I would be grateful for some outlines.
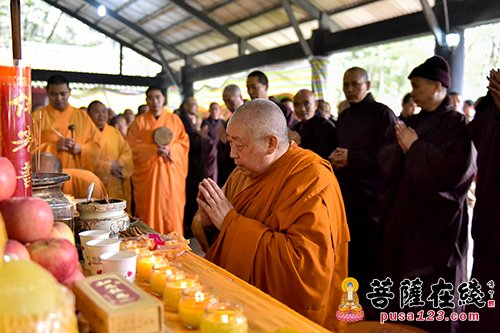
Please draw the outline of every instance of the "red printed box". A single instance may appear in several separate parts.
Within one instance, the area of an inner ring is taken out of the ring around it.
[[[76,297],[76,304],[77,308],[89,322],[93,329],[98,333],[153,333],[162,332],[163,328],[163,304],[158,300],[130,282],[114,274],[104,274],[102,275],[92,276],[80,281],[75,282],[73,286],[73,291]]]

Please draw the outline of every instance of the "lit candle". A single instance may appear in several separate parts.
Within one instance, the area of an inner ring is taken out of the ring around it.
[[[128,237],[130,238],[125,238],[121,240],[120,246],[120,250],[123,251],[129,251],[134,252],[139,255],[142,253],[146,253],[149,252],[149,244],[145,241],[139,237]]]
[[[163,258],[159,258],[155,256],[151,253],[141,253],[139,256],[137,264],[137,278],[142,281],[149,282],[151,274],[152,268],[154,265],[164,261]]]
[[[165,287],[163,294],[163,297],[165,308],[174,312],[178,312],[179,303],[182,291],[187,288],[191,288],[195,286],[199,285],[198,279],[196,275],[184,273],[185,272],[177,272],[172,275],[168,276],[167,275]]]
[[[166,282],[166,278],[176,272],[181,271],[181,265],[177,263],[164,262],[164,263],[155,264],[152,268],[150,279],[150,286],[154,294],[161,297],[163,294]]]
[[[211,305],[208,305],[201,321],[201,333],[218,333],[222,332],[227,333],[248,333],[248,327],[247,320],[243,313],[241,305],[234,303],[215,303]]]
[[[204,286],[200,286],[198,287],[183,289],[179,304],[179,316],[187,328],[192,329],[197,329],[200,325],[204,312],[205,307],[209,304],[215,303],[217,300],[214,290],[212,288]]]

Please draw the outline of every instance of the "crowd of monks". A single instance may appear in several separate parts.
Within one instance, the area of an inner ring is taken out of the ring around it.
[[[377,286],[372,282],[390,277],[396,296],[403,281],[419,281],[423,287],[424,310],[437,310],[424,298],[440,278],[453,285],[454,304],[446,312],[478,311],[482,315],[478,323],[459,323],[451,321],[410,322],[430,332],[474,332],[500,326],[498,314],[492,309],[475,307],[473,303],[459,302],[459,285],[467,281],[466,270],[468,223],[467,196],[471,183],[475,180],[477,201],[472,222],[472,236],[474,240],[474,267],[472,275],[485,289],[489,280],[499,281],[500,165],[500,72],[492,70],[488,78],[488,93],[476,104],[476,118],[469,123],[463,114],[456,112],[448,92],[451,80],[449,66],[443,58],[434,55],[409,73],[413,92],[403,99],[403,111],[399,119],[389,107],[376,101],[370,92],[370,82],[367,71],[358,67],[349,68],[343,76],[343,89],[346,100],[337,119],[332,118],[328,102],[316,100],[313,91],[300,89],[291,101],[279,101],[267,94],[269,83],[265,73],[253,71],[247,76],[247,91],[252,101],[245,101],[237,84],[225,87],[222,97],[232,116],[226,120],[220,117],[220,106],[212,102],[207,119],[201,120],[195,97],[186,96],[180,108],[174,111],[165,106],[164,92],[158,87],[149,87],[146,92],[147,110],[136,116],[131,111],[110,120],[106,106],[98,101],[91,102],[86,111],[69,106],[70,84],[63,76],[52,76],[47,83],[48,104],[33,113],[36,134],[41,132],[42,164],[35,167],[43,171],[67,172],[73,176],[70,192],[77,197],[83,197],[87,188],[78,181],[95,182],[100,189],[98,195],[127,200],[129,211],[160,233],[176,231],[198,239],[208,259],[281,301],[300,313],[333,331],[342,332],[346,326],[335,318],[335,312],[341,301],[341,283],[348,275],[359,280],[359,299],[367,319],[378,320],[379,310],[368,294]],[[385,311],[402,311],[397,296]],[[416,105],[421,111],[413,115]]]

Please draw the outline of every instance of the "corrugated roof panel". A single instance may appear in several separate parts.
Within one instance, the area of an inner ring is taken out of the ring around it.
[[[364,0],[310,0],[312,4],[322,11],[329,12],[351,6],[357,3],[364,2]]]
[[[157,11],[165,6],[165,1],[161,0],[139,0],[141,1],[134,2],[127,6],[122,9],[119,14],[125,18],[135,23],[145,17],[152,13]]]
[[[182,59],[174,61],[170,63],[169,64],[170,68],[176,71],[180,71],[183,66],[185,65],[185,61]]]
[[[177,48],[183,52],[190,54],[202,51],[202,50],[210,48],[227,42],[227,38],[219,33],[214,31],[208,34],[192,40],[188,42],[176,45]]]
[[[377,22],[399,16],[421,11],[421,6],[418,0],[408,0],[403,3],[396,0],[382,0],[367,5],[336,14],[331,16],[343,29],[347,29],[369,24]]]
[[[255,35],[262,31],[266,31],[276,26],[288,24],[289,21],[286,13],[282,8],[274,10],[266,14],[244,22],[231,26],[229,29],[238,35],[245,38],[245,37]]]
[[[160,35],[163,38],[170,44],[174,44],[178,42],[186,39],[200,34],[207,31],[212,31],[211,27],[200,21],[196,19],[192,19],[181,24],[176,25],[168,30],[164,33]]]
[[[210,13],[210,17],[217,22],[221,24],[226,24],[237,21],[256,14],[263,11],[276,5],[276,0],[271,1],[267,0],[256,0],[252,1],[244,0],[236,0]]]
[[[99,2],[105,6],[105,7],[114,11],[118,8],[120,8],[128,2],[130,0],[102,0]],[[73,1],[71,2],[75,2],[77,1]]]
[[[223,47],[219,49],[198,55],[192,58],[202,64],[209,64],[223,61],[228,59],[233,58],[238,56],[238,49],[234,44],[229,46]]]

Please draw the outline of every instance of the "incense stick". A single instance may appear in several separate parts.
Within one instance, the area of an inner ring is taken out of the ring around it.
[[[39,138],[38,143],[38,150],[37,154],[38,166],[37,171],[41,170],[40,169],[41,163],[41,141],[42,123],[42,113],[40,109],[39,118],[38,137]]]
[[[64,135],[63,135],[57,130],[53,127],[50,129],[55,133],[61,138],[65,138]]]
[[[20,18],[20,0],[11,0],[10,7],[11,17],[12,39],[12,43],[13,57],[14,61],[21,59],[21,41]]]

